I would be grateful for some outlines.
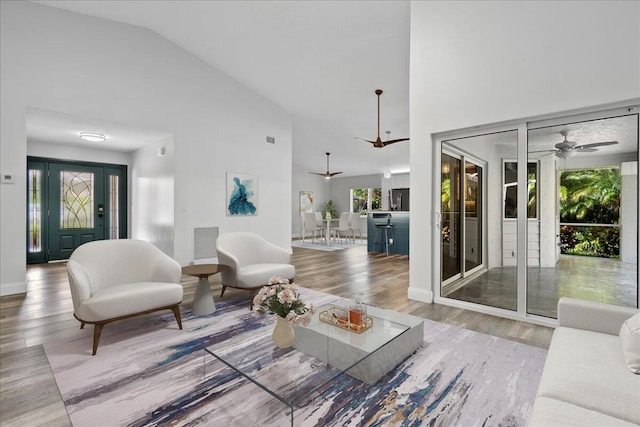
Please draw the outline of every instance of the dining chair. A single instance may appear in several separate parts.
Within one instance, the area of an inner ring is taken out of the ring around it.
[[[349,224],[349,219],[350,215],[349,212],[342,212],[339,218],[338,225],[331,230],[336,233],[336,237],[341,243],[344,235],[347,239],[349,239],[351,235],[351,230]],[[355,239],[354,242],[355,244]]]
[[[299,237],[301,242],[304,243],[305,235],[305,212],[300,212],[300,218],[301,220]]]
[[[353,238],[354,243],[355,245],[355,237],[356,233],[358,233],[360,241],[361,244],[362,242],[362,231],[360,227],[360,214],[357,212],[351,212],[349,215],[349,228]]]
[[[318,226],[315,213],[311,212],[312,213],[304,213],[305,218],[304,225],[304,236],[308,233],[312,236],[312,243],[314,243],[317,236],[322,237],[324,228],[322,226]]]

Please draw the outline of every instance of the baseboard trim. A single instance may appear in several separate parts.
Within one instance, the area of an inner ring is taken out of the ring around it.
[[[0,296],[5,296],[26,293],[27,291],[27,286],[26,282],[16,282],[14,283],[10,283],[0,284]]]
[[[414,300],[427,303],[432,303],[434,296],[432,291],[428,290],[411,287],[409,287],[408,292],[408,299]]]

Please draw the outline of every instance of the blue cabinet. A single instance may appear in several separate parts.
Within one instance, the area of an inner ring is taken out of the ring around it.
[[[393,244],[389,244],[389,253],[409,255],[409,222],[410,216],[409,212],[389,211],[382,211],[380,212],[371,212],[367,214],[367,247],[369,252],[386,252],[384,244],[385,239],[383,229],[387,223],[391,225],[388,236],[393,236]]]

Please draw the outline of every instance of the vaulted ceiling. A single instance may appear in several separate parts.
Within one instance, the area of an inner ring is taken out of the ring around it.
[[[389,130],[391,139],[409,136],[409,2],[403,1],[57,1],[37,1],[42,4],[150,29],[229,75],[291,113],[294,118],[294,162],[308,170],[323,172],[325,168],[325,152],[331,152],[331,167],[344,172],[343,176],[382,173],[388,161],[393,172],[409,171],[409,143],[404,142],[382,149],[373,148],[369,143],[354,140],[355,136],[376,140],[377,89],[385,90],[381,98],[381,139],[387,139],[385,131]]]
[[[388,167],[395,173],[409,171],[410,142],[401,142],[382,149],[374,148],[369,143],[358,141],[353,137],[375,140],[377,131],[377,99],[374,91],[382,88],[380,130],[381,139],[409,137],[409,40],[410,6],[408,1],[171,1],[130,0],[126,1],[42,0],[37,3],[142,27],[153,31],[242,83],[293,114],[294,141],[293,161],[305,170],[324,173],[326,166],[325,152],[331,152],[331,170],[344,172],[341,176],[380,174]],[[623,133],[619,126],[606,127],[611,121],[595,125],[575,124],[531,132],[530,150],[551,148],[563,139],[559,131],[568,131],[569,138],[583,144],[605,140],[619,140],[619,144],[599,149],[600,153],[637,151],[634,131]],[[136,130],[113,129],[123,135]],[[32,110],[33,117],[46,114]]]

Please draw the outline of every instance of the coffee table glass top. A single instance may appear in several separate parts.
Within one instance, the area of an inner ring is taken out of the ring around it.
[[[327,384],[342,373],[349,373],[372,354],[407,331],[409,327],[385,315],[386,310],[377,310],[375,314],[368,313],[373,319],[373,326],[361,333],[356,333],[319,321],[318,314],[334,306],[344,306],[345,302],[336,302],[319,307],[308,326],[296,326],[296,341],[293,347],[281,349],[274,346],[271,336],[275,322],[275,316],[271,315],[274,322],[252,330],[245,330],[223,341],[205,349],[207,353],[212,355],[284,403],[292,408],[304,406]]]

